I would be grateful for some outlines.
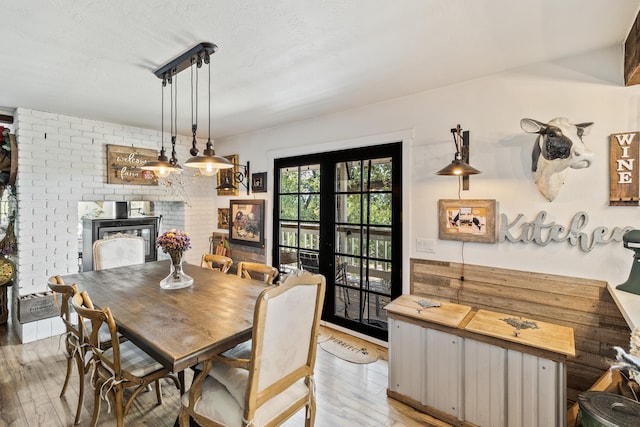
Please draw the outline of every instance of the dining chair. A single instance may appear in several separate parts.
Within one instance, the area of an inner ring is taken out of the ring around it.
[[[274,426],[279,425],[301,409],[306,408],[305,426],[313,426],[316,412],[315,391],[313,376],[316,357],[317,337],[325,290],[325,277],[320,275],[307,274],[291,276],[279,286],[268,287],[258,297],[254,311],[254,321],[251,341],[240,344],[232,349],[205,361],[202,372],[195,378],[189,391],[182,395],[179,417],[181,427],[189,426],[190,417],[203,426]]]
[[[73,308],[81,319],[87,319],[91,324],[91,332],[83,328],[82,332],[87,338],[88,345],[94,356],[92,362],[94,369],[92,377],[92,385],[94,389],[94,409],[91,426],[96,426],[100,412],[102,398],[106,399],[110,409],[109,397],[111,398],[115,411],[117,427],[123,427],[124,419],[137,395],[153,382],[156,386],[156,395],[158,404],[162,404],[162,397],[159,379],[170,378],[180,391],[180,383],[177,377],[130,341],[120,343],[117,338],[117,330],[114,318],[109,308],[96,309],[85,291],[74,295],[71,302]],[[100,340],[98,332],[102,325],[107,325],[112,341],[112,347],[104,351],[100,349]],[[124,391],[129,388],[133,388],[132,392],[125,397]],[[81,320],[80,324],[85,325]]]
[[[272,284],[274,279],[278,276],[278,271],[275,267],[264,264],[252,262],[238,262],[237,273],[238,277],[251,279],[255,278],[258,279],[262,274],[262,280],[268,284]]]
[[[207,268],[211,270],[217,270],[222,272],[227,273],[234,261],[230,258],[222,255],[210,254],[203,254],[200,266],[203,268]]]
[[[100,270],[136,264],[140,264],[145,262],[145,240],[140,236],[135,236],[122,233],[119,233],[97,240],[93,244],[93,250],[94,270]]]
[[[79,380],[78,401],[74,423],[78,425],[80,417],[83,403],[84,389],[84,377],[86,372],[85,357],[86,352],[83,343],[82,333],[76,319],[72,318],[69,301],[78,291],[77,285],[66,285],[60,276],[51,276],[48,281],[48,286],[54,293],[54,301],[59,310],[61,318],[65,326],[65,335],[64,340],[66,352],[67,364],[65,379],[60,393],[60,397],[64,396],[71,376],[74,361],[77,367]],[[60,301],[57,300],[60,295]]]
[[[84,395],[84,377],[89,371],[89,365],[92,355],[90,351],[87,351],[86,340],[78,319],[70,304],[70,300],[78,291],[76,284],[67,285],[59,275],[51,276],[48,280],[48,286],[54,293],[54,302],[59,310],[61,318],[65,326],[65,334],[64,338],[67,362],[66,375],[60,395],[60,397],[64,396],[67,388],[73,367],[74,361],[77,367],[79,380],[78,395],[78,404],[74,424],[78,424],[81,413]],[[104,327],[99,330],[100,344],[102,350],[108,349],[111,345],[111,337],[107,328]],[[119,340],[121,341],[125,339],[119,335]],[[86,325],[86,328],[90,329],[91,325]]]

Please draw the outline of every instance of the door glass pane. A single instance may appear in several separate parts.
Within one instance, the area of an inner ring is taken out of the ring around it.
[[[392,178],[391,173],[392,169],[391,158],[386,158],[384,159],[377,159],[367,162],[365,169],[365,188],[369,191],[386,191],[390,192],[392,189]],[[370,181],[368,181],[369,176],[367,175],[370,171]]]
[[[355,224],[360,224],[361,220],[361,194],[340,194],[336,195],[336,222]]]
[[[280,195],[280,220],[298,220],[298,195]]]
[[[285,272],[290,272],[298,268],[298,253],[297,249],[291,248],[280,248],[280,256],[279,258],[280,262],[279,266],[279,270]]]
[[[280,193],[294,193],[298,192],[298,167],[292,168],[286,168],[280,170]]]
[[[298,244],[299,248],[319,250],[319,224],[315,223],[300,223],[300,240]]]
[[[289,248],[296,248],[298,244],[298,224],[293,222],[280,222],[279,227],[279,233],[280,239],[279,241],[280,245]]]
[[[336,253],[350,255],[360,255],[362,252],[360,247],[362,240],[361,238],[360,227],[346,226],[338,226],[336,230],[335,241],[336,249]]]
[[[320,221],[320,198],[319,194],[304,194],[300,196],[300,219],[308,221]]]
[[[300,177],[300,193],[318,193],[320,190],[320,174],[318,165],[310,165],[310,166],[301,168]]]
[[[361,192],[361,168],[360,161],[355,162],[344,162],[336,164],[336,192]]]
[[[390,205],[391,206],[392,193],[369,193],[370,201],[369,205],[370,215],[370,223],[378,225],[391,225],[392,222]]]
[[[368,227],[368,253],[369,257],[381,260],[391,260],[391,231],[389,228],[375,227]]]

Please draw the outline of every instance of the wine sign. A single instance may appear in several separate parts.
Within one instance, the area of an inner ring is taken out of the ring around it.
[[[147,149],[115,145],[107,145],[107,183],[112,184],[143,185],[158,185],[157,177],[153,171],[142,170],[141,168],[147,161],[156,160],[158,154],[156,150]]]
[[[640,202],[639,174],[638,170],[639,154],[639,146],[640,132],[629,132],[627,133],[611,134],[610,139],[610,206],[638,206]]]

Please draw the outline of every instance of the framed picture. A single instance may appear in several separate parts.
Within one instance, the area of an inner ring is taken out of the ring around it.
[[[496,200],[463,200],[455,199],[453,200],[439,200],[438,204],[439,214],[439,239],[466,241],[485,243],[495,243],[496,239]]]
[[[229,208],[218,208],[218,229],[229,229]]]
[[[252,174],[251,186],[252,192],[266,192],[267,190],[266,188],[267,172],[256,173]]]
[[[238,173],[239,169],[238,164],[239,159],[237,154],[226,156],[222,156],[227,159],[234,165],[232,168],[224,169],[220,169],[217,175],[217,185],[219,186],[226,181],[224,180],[227,179],[237,188],[231,190],[219,189],[217,191],[217,196],[238,196],[238,189],[236,184],[234,180],[234,176]]]
[[[229,242],[264,248],[265,200],[250,199],[244,200],[230,200],[230,213]]]

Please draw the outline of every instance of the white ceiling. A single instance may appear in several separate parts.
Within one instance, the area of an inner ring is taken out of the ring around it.
[[[220,137],[290,122],[410,94],[537,62],[561,58],[622,44],[638,12],[639,0],[310,0],[1,0],[0,43],[0,106],[8,108],[22,107],[147,128],[160,129],[161,84],[152,71],[202,41],[213,42],[220,48],[212,57],[212,136]],[[178,74],[180,106],[179,134],[189,134],[189,71]],[[200,129],[206,129],[206,99],[200,101]]]

